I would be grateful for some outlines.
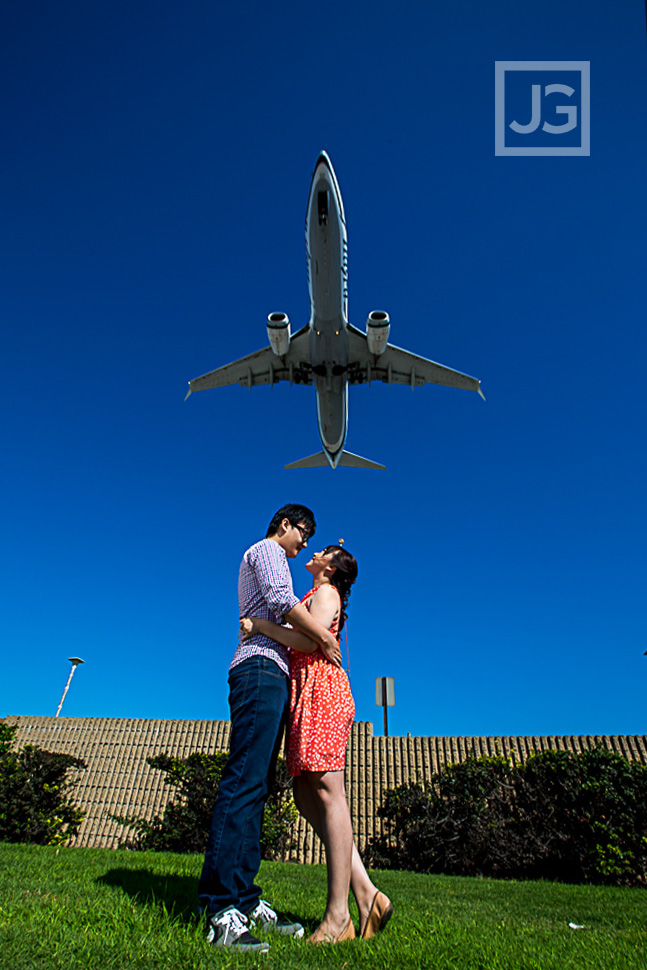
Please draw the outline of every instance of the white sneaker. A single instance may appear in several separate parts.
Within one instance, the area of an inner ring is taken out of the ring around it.
[[[248,921],[247,917],[231,905],[226,909],[207,918],[207,941],[215,946],[227,947],[241,951],[269,952],[269,944],[253,936],[246,928]]]
[[[278,915],[265,900],[260,898],[255,908],[247,914],[247,918],[252,926],[260,929],[265,932],[269,931],[273,931],[279,934],[293,936],[300,939],[304,934],[304,928],[300,923],[287,920],[278,916]]]

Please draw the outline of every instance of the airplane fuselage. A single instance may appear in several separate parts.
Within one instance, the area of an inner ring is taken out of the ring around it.
[[[250,390],[257,385],[289,381],[290,385],[315,385],[318,427],[323,450],[285,465],[287,469],[339,466],[369,469],[384,469],[384,465],[345,450],[348,420],[348,386],[380,381],[388,385],[403,384],[413,388],[427,384],[438,384],[480,392],[480,380],[389,343],[390,321],[388,312],[372,309],[367,315],[365,333],[351,324],[348,318],[348,249],[346,224],[342,198],[333,168],[326,153],[321,151],[316,163],[309,192],[305,228],[310,311],[309,322],[292,335],[289,316],[283,312],[271,312],[267,319],[268,346],[191,380],[188,393],[237,383]]]
[[[334,172],[326,154],[322,152],[317,161],[311,185],[306,214],[306,244],[310,305],[310,356],[317,403],[317,416],[320,435],[325,452],[334,469],[342,454],[347,433],[348,411],[348,388],[347,375],[348,353],[348,251],[346,225],[342,199]]]

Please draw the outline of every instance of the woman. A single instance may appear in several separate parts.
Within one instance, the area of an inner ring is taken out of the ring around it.
[[[348,890],[352,889],[359,909],[361,938],[368,939],[385,926],[392,914],[393,908],[389,900],[370,880],[353,841],[352,826],[344,786],[345,754],[354,715],[354,704],[346,673],[327,660],[312,640],[299,632],[259,618],[241,619],[243,637],[261,633],[290,648],[291,697],[287,763],[294,780],[294,798],[299,811],[310,823],[325,846],[328,876],[328,893],[326,909],[321,924],[310,938],[310,942],[340,942],[356,936],[348,907]],[[313,587],[302,600],[313,617],[339,638],[346,619],[346,608],[351,587],[357,576],[357,562],[341,545],[331,545],[313,556],[305,567],[313,576]]]

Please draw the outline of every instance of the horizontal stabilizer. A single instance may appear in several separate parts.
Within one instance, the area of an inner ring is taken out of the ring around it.
[[[344,466],[349,467],[385,470],[385,466],[365,458],[343,450],[338,464]]]
[[[285,465],[285,469],[291,469],[315,467],[325,467],[330,464],[333,467],[341,466],[359,468],[385,470],[385,466],[349,452],[343,450],[333,465],[325,452],[322,451],[315,454]]]
[[[330,463],[325,453],[323,451],[286,465],[283,467],[286,469],[290,469],[312,467],[324,467],[330,464]]]

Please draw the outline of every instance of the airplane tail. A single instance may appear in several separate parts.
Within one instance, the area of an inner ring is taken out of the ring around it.
[[[334,467],[341,465],[346,467],[385,470],[385,466],[362,457],[343,450],[340,456]],[[325,467],[331,464],[327,455],[323,450],[315,454],[285,465],[285,469],[291,469],[315,467]]]

